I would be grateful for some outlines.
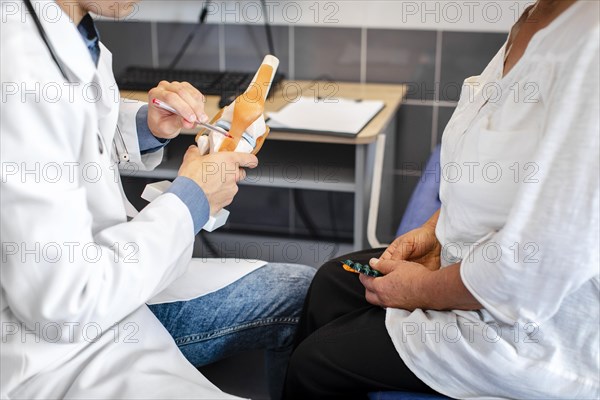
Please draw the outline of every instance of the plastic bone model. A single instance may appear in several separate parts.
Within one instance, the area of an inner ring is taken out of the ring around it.
[[[270,89],[280,61],[272,55],[267,55],[264,60],[247,90],[232,103],[220,111],[210,123],[228,132],[221,133],[204,129],[200,131],[196,138],[198,146],[202,154],[206,154],[210,152],[229,151],[243,152],[257,154],[269,133],[269,127],[265,124],[264,115],[265,101]],[[161,181],[147,185],[141,197],[151,202],[167,190],[172,183],[168,181]],[[228,210],[222,209],[215,215],[210,217],[203,229],[211,232],[224,225],[229,215]]]
[[[202,154],[224,151],[231,151],[257,154],[269,133],[269,128],[265,122],[264,115],[265,101],[269,92],[280,61],[274,56],[267,54],[247,90],[229,105],[222,109],[213,119],[210,123],[230,133],[227,135],[203,128],[196,137],[197,144]]]

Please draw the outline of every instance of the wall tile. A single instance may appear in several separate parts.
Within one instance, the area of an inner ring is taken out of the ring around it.
[[[411,196],[421,177],[415,176],[396,175],[394,183],[394,202],[395,206],[393,210],[393,217],[397,227],[399,226]]]
[[[228,228],[241,230],[266,231],[270,231],[274,230],[287,233],[289,224],[289,190],[279,188],[240,185],[239,190],[234,202],[226,208],[231,212],[228,223]],[[257,212],[257,210],[265,210],[262,212]]]
[[[340,193],[321,191],[304,190],[300,191],[296,191],[294,199],[296,206],[295,212],[296,232],[308,236],[310,232],[300,214],[297,202],[301,202],[300,207],[304,208],[308,217],[319,235],[329,238],[335,236],[339,239],[344,239],[351,240],[353,236],[354,206],[354,196],[349,193]]]
[[[219,46],[218,25],[214,24],[205,24],[199,28],[192,42],[178,64],[176,68],[189,69],[219,70]],[[181,47],[188,35],[198,24],[176,23],[158,23],[158,35],[159,65],[166,68],[172,61]]]
[[[95,21],[103,43],[113,54],[113,69],[117,77],[124,71],[126,67],[133,65],[142,66],[152,66],[152,56],[151,33],[150,23],[146,22],[124,22],[101,20]]]
[[[367,81],[372,82],[411,83],[409,99],[433,100],[433,92],[436,32],[381,29],[370,29],[368,33],[367,62]],[[328,78],[343,81],[360,81],[360,29],[337,27],[313,27],[295,27],[295,70],[297,79]],[[456,101],[458,97],[461,84],[466,77],[480,73],[505,41],[507,35],[499,33],[444,32],[442,44],[441,83],[441,100]],[[309,233],[295,209],[291,209],[291,190],[242,186],[234,204],[228,207],[232,213],[229,226],[222,231],[254,229],[255,232],[288,234],[290,214],[294,217],[297,234]],[[398,113],[398,124],[395,150],[396,154],[396,169],[422,169],[430,153],[433,109],[428,105],[402,105]],[[150,23],[98,21],[103,41],[113,52],[115,69],[118,73],[127,65],[152,65]],[[253,71],[268,49],[263,25],[225,25],[226,65],[228,69]],[[219,69],[218,25],[207,24],[201,28],[178,67],[185,68]],[[182,43],[195,25],[182,23],[158,23],[159,63],[165,67],[172,59]],[[332,234],[328,194],[320,191],[300,191],[306,207],[320,232],[326,235]],[[393,188],[394,204],[390,211],[395,225],[399,223],[419,178],[414,176],[395,175]],[[343,238],[352,238],[353,200],[351,194],[334,193],[337,233]],[[287,72],[289,68],[288,28],[275,25],[273,33],[282,71]],[[437,141],[439,142],[444,129],[453,112],[454,107],[439,107]],[[143,186],[139,184],[130,186],[129,192],[137,199]],[[256,214],[256,210],[266,206],[270,209],[268,214]]]
[[[445,128],[453,114],[456,107],[438,107],[438,126],[437,143],[441,143],[441,139]]]
[[[407,98],[414,99],[432,100],[434,96],[434,85],[436,32],[429,31],[396,30],[384,29],[369,29],[367,39],[367,82],[390,83],[405,83],[409,85]]]
[[[396,169],[414,169],[421,170],[431,151],[432,108],[429,106],[411,105],[402,105],[398,113],[398,128],[396,140]]]
[[[311,79],[324,78],[342,81],[351,81],[356,82],[360,80],[360,54],[361,34],[360,29],[350,28],[304,27],[295,27],[295,71],[296,79]]]
[[[228,70],[243,71],[254,71],[257,69],[265,55],[269,54],[269,48],[264,25],[225,25],[225,51],[226,67]],[[273,39],[276,55],[280,60],[279,71],[287,75],[289,68],[289,30],[287,26],[272,26]]]
[[[480,74],[498,51],[506,40],[507,36],[505,33],[477,33],[455,32],[444,32],[442,40],[442,51],[440,100],[458,101],[462,84],[467,77]]]

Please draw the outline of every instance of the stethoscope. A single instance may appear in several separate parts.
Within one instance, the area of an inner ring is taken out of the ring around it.
[[[30,0],[24,0],[26,6],[29,12],[32,16],[39,33],[50,53],[52,58],[65,80],[69,82],[69,79],[66,74],[64,65],[57,56],[55,51],[47,36],[45,32]],[[125,153],[120,156],[124,161],[129,161],[129,156],[126,144],[118,126],[117,127],[117,131],[122,143],[125,150]],[[99,150],[102,155],[104,147],[100,140],[100,136],[98,133],[99,143]]]
[[[60,71],[65,80],[69,81],[63,65],[60,60],[57,56],[55,51],[46,34],[30,0],[23,0],[29,12],[33,18],[35,24],[39,33],[50,53],[53,60]]]

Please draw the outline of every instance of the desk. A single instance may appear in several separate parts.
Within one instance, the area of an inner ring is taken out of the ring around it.
[[[377,210],[379,206],[379,184],[382,178],[382,170],[393,170],[393,159],[397,110],[406,93],[406,86],[400,85],[344,83],[316,81],[285,81],[266,102],[266,112],[279,110],[286,104],[301,96],[311,96],[332,99],[339,98],[383,100],[386,105],[369,124],[354,138],[278,131],[271,132],[264,147],[259,154],[260,166],[248,173],[248,178],[240,184],[247,185],[265,186],[354,193],[354,212],[353,247],[358,250],[367,246],[367,215],[370,215],[369,228],[369,241],[372,246],[378,245],[374,232],[377,221]],[[180,159],[171,157],[154,171],[139,173],[135,175],[142,178],[171,179],[176,177]],[[285,154],[272,154],[266,151],[269,147],[269,141],[296,142],[302,151],[289,151]],[[354,146],[354,160],[336,159],[335,151],[331,151],[333,145]],[[210,117],[219,111],[217,96],[206,96],[205,110]],[[123,91],[120,96],[147,102],[147,94],[143,92],[128,92]],[[323,171],[323,166],[335,166],[328,171]],[[186,131],[182,134],[195,135],[196,131]],[[292,167],[294,175],[290,178],[290,167]],[[386,199],[390,207],[392,199]],[[369,203],[373,205],[369,213]]]

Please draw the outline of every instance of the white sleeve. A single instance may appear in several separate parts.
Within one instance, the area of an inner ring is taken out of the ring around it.
[[[187,207],[175,194],[165,194],[150,204],[129,223],[109,212],[97,223],[98,213],[102,214],[102,208],[122,207],[122,201],[112,175],[110,159],[91,163],[101,165],[108,178],[96,183],[83,183],[81,168],[90,162],[81,157],[82,152],[97,151],[96,132],[86,122],[80,103],[69,103],[66,98],[57,103],[22,101],[19,96],[11,96],[2,105],[2,112],[0,153],[2,162],[0,209],[2,248],[1,286],[12,313],[29,328],[46,323],[78,323],[80,328],[87,323],[98,323],[103,329],[123,319],[184,273],[191,258],[194,240],[193,222]],[[43,80],[34,76],[23,83],[31,86]],[[74,174],[65,166],[74,166]],[[89,203],[97,204],[94,212]],[[107,196],[101,199],[95,198],[100,194]],[[16,79],[25,81],[20,75]]]
[[[147,171],[152,170],[162,162],[163,149],[142,155],[139,146],[136,118],[137,113],[142,106],[147,103],[134,100],[121,98],[120,102],[119,115],[114,141],[119,165],[123,166],[128,163],[133,163],[135,166],[133,170],[140,170]]]
[[[462,261],[461,270],[462,279],[467,288],[494,317],[506,323],[525,322],[541,323],[555,314],[567,296],[592,279],[599,279],[599,131],[599,50],[597,39],[579,50],[575,59],[568,60],[563,67],[556,71],[554,85],[549,91],[543,138],[535,159],[540,169],[536,175],[537,183],[523,183],[505,226]],[[501,258],[496,257],[496,249],[501,250]]]

